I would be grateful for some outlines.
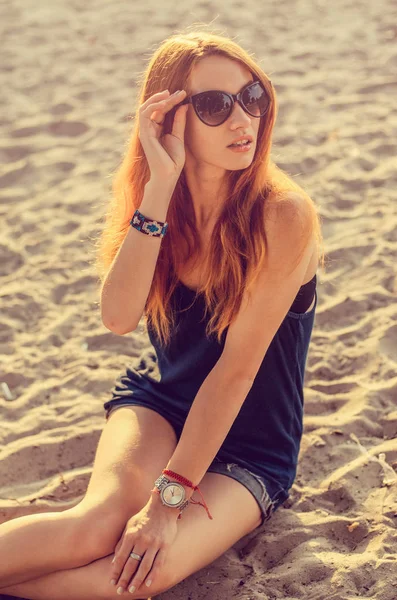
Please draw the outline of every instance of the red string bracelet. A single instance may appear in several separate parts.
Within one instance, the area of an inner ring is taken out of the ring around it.
[[[175,472],[171,470],[167,469],[163,469],[162,473],[166,475],[171,476],[178,480],[181,483],[191,488],[196,491],[197,490],[200,494],[204,503],[204,504],[199,501],[195,501],[192,497],[188,500],[193,504],[199,504],[205,508],[210,519],[212,520],[213,518],[210,513],[208,507],[200,490],[198,486],[193,485],[191,481]]]

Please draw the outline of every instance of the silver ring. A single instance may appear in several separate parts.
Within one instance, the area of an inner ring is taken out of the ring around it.
[[[139,561],[142,560],[142,556],[139,555],[139,554],[132,552],[131,552],[129,556],[132,558],[139,560]]]

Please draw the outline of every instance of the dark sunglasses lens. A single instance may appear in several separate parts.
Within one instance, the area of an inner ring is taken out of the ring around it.
[[[267,110],[269,106],[269,98],[267,93],[260,82],[258,82],[251,85],[244,91],[242,96],[242,100],[248,112],[253,116],[259,117],[264,115]]]
[[[196,110],[201,120],[209,125],[218,125],[225,121],[230,112],[231,106],[231,101],[229,97],[221,92],[214,92],[204,93],[197,98],[196,103]]]

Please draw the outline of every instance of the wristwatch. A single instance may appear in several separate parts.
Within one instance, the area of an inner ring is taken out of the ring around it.
[[[154,483],[155,487],[159,490],[161,500],[164,505],[174,508],[179,508],[181,513],[188,505],[189,501],[186,497],[186,492],[184,486],[177,482],[168,479],[165,475],[161,475]]]

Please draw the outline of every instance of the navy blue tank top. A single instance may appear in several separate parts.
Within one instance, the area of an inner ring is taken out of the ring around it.
[[[286,490],[290,488],[296,476],[298,456],[303,429],[304,383],[304,374],[317,303],[316,274],[311,280],[302,286],[269,346],[252,385],[233,424],[217,454],[222,461],[235,462],[261,476],[273,478]],[[148,332],[152,347],[141,355],[134,366],[128,367],[125,374],[119,377],[113,392],[113,399],[104,404],[105,410],[132,397],[156,410],[172,422],[179,438],[188,412],[201,385],[222,354],[228,327],[222,332],[221,344],[217,342],[215,333],[207,338],[205,329],[209,316],[205,316],[203,297],[180,281],[171,299],[176,313],[176,323],[169,346],[163,347],[148,322]],[[314,305],[308,312],[304,312],[314,300]]]

